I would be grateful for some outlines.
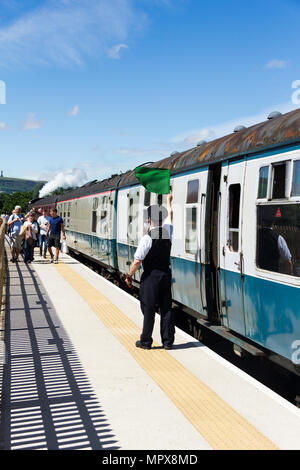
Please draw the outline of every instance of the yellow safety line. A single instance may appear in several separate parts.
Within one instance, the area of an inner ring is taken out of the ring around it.
[[[279,448],[230,406],[198,378],[190,372],[170,354],[162,349],[143,350],[136,348],[135,343],[140,334],[140,329],[108,299],[82,277],[65,264],[59,263],[56,267],[59,272],[81,296],[97,315],[135,359],[160,387],[211,446],[213,449],[232,450],[275,450]],[[154,347],[159,345],[153,343]]]

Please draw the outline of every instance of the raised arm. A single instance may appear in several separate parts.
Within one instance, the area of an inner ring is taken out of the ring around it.
[[[173,218],[172,201],[173,197],[171,193],[167,195],[167,204],[168,216],[165,221],[165,223],[169,224],[173,224]]]

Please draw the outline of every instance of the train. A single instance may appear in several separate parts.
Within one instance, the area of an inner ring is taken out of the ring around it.
[[[202,141],[188,151],[176,152],[159,161],[147,163],[150,168],[170,168],[174,226],[171,255],[172,283],[172,294],[174,305],[195,318],[199,325],[209,329],[231,341],[236,353],[267,357],[300,375],[300,130],[300,108],[285,114],[273,111],[265,121],[249,127],[237,126],[231,134],[208,142]],[[68,246],[74,251],[95,261],[108,270],[120,276],[127,274],[139,240],[145,232],[144,224],[146,209],[150,204],[166,204],[166,196],[148,192],[139,182],[133,170],[99,181],[95,180],[59,196],[42,198],[30,202],[33,209],[56,207],[59,214],[64,220]],[[142,269],[135,274],[134,281],[138,289]]]

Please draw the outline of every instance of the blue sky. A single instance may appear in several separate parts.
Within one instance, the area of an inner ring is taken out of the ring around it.
[[[119,171],[124,171],[146,161],[154,161],[168,156],[172,151],[190,148],[203,138],[209,140],[231,132],[236,124],[250,125],[264,120],[269,112],[276,109],[285,112],[298,106],[292,102],[292,83],[300,79],[299,42],[300,0],[266,0],[262,1],[214,0],[208,2],[194,0],[0,0],[0,80],[6,84],[6,104],[0,104],[0,166],[6,176],[51,179],[56,173],[74,168],[81,168],[88,179],[101,179]]]

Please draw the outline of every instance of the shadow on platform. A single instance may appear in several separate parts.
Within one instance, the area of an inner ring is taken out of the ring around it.
[[[7,294],[5,334],[7,359],[4,367],[3,382],[2,421],[0,427],[4,449],[46,449],[51,450],[62,449],[103,449],[110,450],[119,448],[118,441],[112,431],[105,414],[87,378],[73,346],[39,280],[34,270],[34,265],[26,265],[22,263],[9,264],[7,284]]]

